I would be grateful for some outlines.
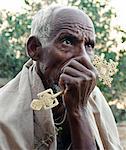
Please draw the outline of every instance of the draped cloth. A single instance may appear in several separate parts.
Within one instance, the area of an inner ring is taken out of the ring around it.
[[[34,145],[37,145],[36,138],[41,139],[41,149],[44,150],[48,149],[53,150],[57,150],[57,142],[53,117],[52,111],[50,110],[34,111],[30,108],[30,104],[33,99],[37,98],[37,94],[45,90],[41,80],[37,74],[35,70],[35,65],[31,59],[25,64],[24,64],[23,68],[19,74],[12,80],[10,82],[0,89],[0,150],[30,150],[34,149]],[[100,150],[121,150],[120,142],[115,122],[111,111],[105,99],[97,86],[95,88],[91,94],[87,106],[87,113],[92,130]],[[50,144],[45,143],[49,138]],[[36,124],[36,119],[37,121],[40,124]]]

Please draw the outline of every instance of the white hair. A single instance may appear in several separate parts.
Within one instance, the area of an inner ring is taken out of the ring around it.
[[[51,21],[53,14],[53,13],[55,9],[61,7],[59,6],[51,6],[47,8],[48,9],[42,10],[42,9],[38,11],[36,15],[34,16],[31,27],[31,36],[36,36],[40,41],[40,42],[44,48],[48,43],[48,39],[50,34],[51,26]]]
[[[51,27],[51,23],[53,16],[53,12],[57,9],[62,7],[63,8],[71,8],[71,6],[66,6],[56,5],[52,5],[50,6],[46,9],[42,10],[44,9],[39,10],[33,18],[31,28],[31,35],[29,36],[33,36],[37,37],[42,45],[42,47],[43,47],[47,46],[49,37],[50,35]],[[72,8],[79,9],[76,7],[72,6]]]

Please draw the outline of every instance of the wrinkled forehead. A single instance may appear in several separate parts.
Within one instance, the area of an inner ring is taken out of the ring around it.
[[[80,10],[73,8],[58,8],[60,9],[56,9],[53,15],[51,25],[51,31],[52,35],[56,35],[59,32],[63,30],[70,30],[70,31],[75,33],[80,32],[84,34],[86,36],[91,36],[95,38],[95,33],[93,24],[91,20],[85,13]]]

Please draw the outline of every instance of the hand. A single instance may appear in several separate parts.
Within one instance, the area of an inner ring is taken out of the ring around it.
[[[83,107],[87,105],[87,102],[91,92],[92,92],[96,84],[96,82],[97,72],[95,68],[87,58],[83,56],[84,57],[79,57],[72,59],[63,67],[62,71],[63,71],[61,75],[60,76],[59,83],[62,89],[63,87],[64,91],[64,98],[65,104],[67,108],[68,111],[75,112],[81,109],[81,111]]]

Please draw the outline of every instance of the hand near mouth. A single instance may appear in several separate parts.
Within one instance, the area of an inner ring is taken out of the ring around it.
[[[96,79],[97,75],[95,67],[85,58],[87,57],[78,57],[74,59],[72,59],[62,68],[63,72],[60,76],[60,78],[59,83],[62,89],[63,87],[64,91],[64,99],[67,109],[73,112],[78,109],[82,109],[83,107],[87,105],[88,97],[89,99],[90,94],[94,88],[96,84]]]

